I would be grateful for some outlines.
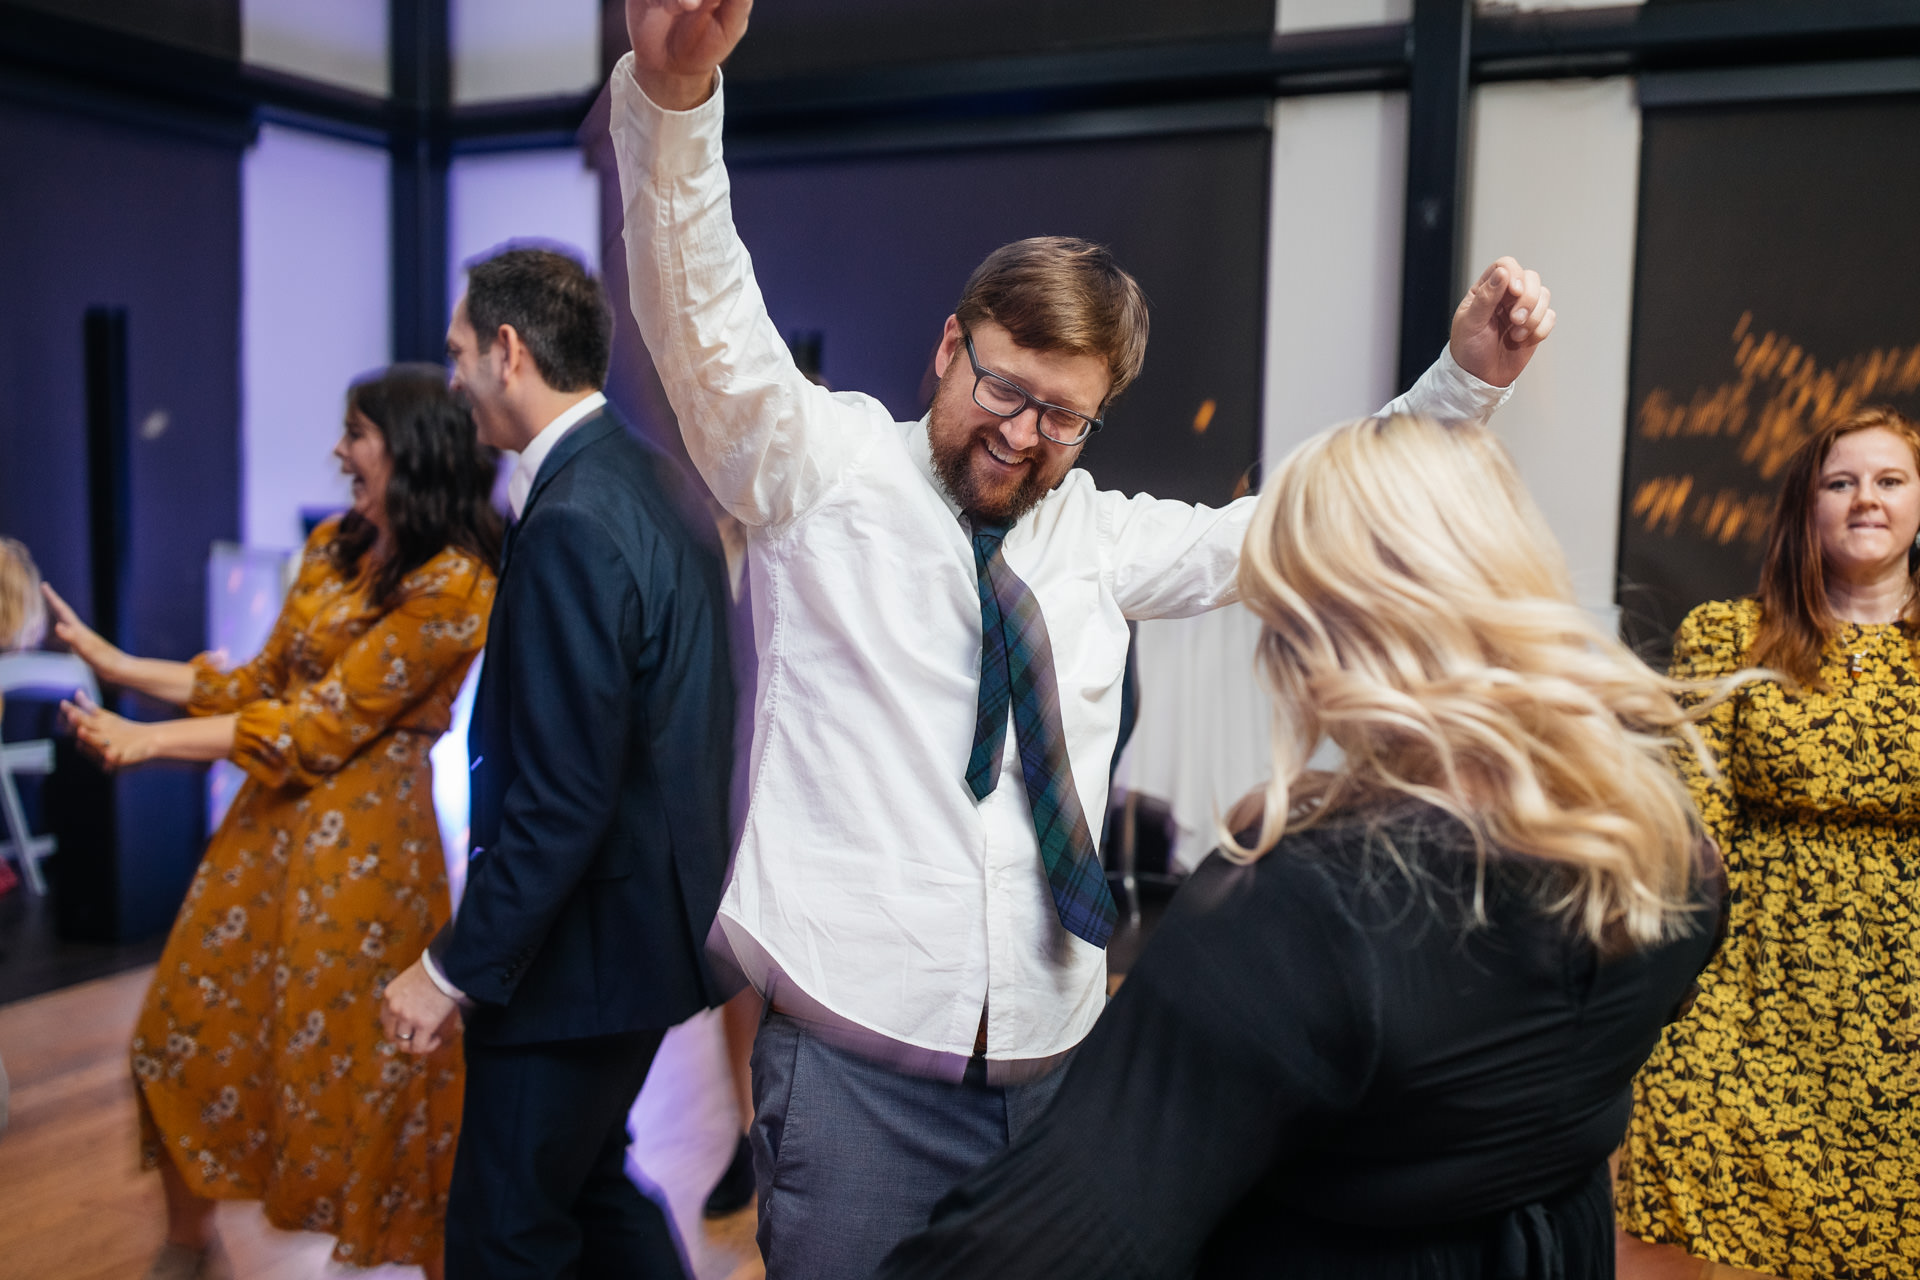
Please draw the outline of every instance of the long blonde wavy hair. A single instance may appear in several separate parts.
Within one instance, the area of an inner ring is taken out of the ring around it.
[[[45,606],[40,591],[40,575],[25,545],[13,538],[0,536],[0,654],[16,648],[30,648],[39,643],[45,632]]]
[[[1679,737],[1711,768],[1690,725],[1712,700],[1687,712],[1679,700],[1695,688],[1653,672],[1577,605],[1563,555],[1501,445],[1485,428],[1400,416],[1347,423],[1314,436],[1286,458],[1264,486],[1238,569],[1242,599],[1264,622],[1258,661],[1273,699],[1273,768],[1252,847],[1229,840],[1227,854],[1249,860],[1265,855],[1288,832],[1404,797],[1432,805],[1462,821],[1478,843],[1481,871],[1495,851],[1526,855],[1566,869],[1565,890],[1549,906],[1598,943],[1649,945],[1683,931],[1700,866],[1697,819],[1670,752]],[[1339,747],[1345,760],[1331,773],[1306,773],[1308,759],[1324,739]]]

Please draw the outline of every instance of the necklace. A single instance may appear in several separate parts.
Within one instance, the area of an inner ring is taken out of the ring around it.
[[[1850,678],[1857,681],[1864,675],[1864,660],[1866,655],[1864,651],[1849,654],[1848,673]]]

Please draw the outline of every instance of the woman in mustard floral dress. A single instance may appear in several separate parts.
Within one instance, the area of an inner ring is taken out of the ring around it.
[[[1738,1269],[1785,1277],[1905,1277],[1920,1275],[1920,661],[1920,430],[1891,412],[1869,409],[1815,433],[1789,464],[1756,599],[1704,604],[1687,617],[1677,636],[1674,675],[1697,680],[1759,665],[1784,678],[1744,686],[1701,725],[1723,777],[1692,776],[1697,801],[1726,858],[1733,901],[1728,936],[1689,1015],[1672,1026],[1636,1082],[1634,1118],[1617,1172],[1621,1274],[1691,1276]]]
[[[487,504],[494,466],[436,366],[400,366],[352,387],[338,457],[352,480],[353,510],[315,530],[271,636],[256,659],[225,672],[206,654],[186,664],[133,658],[106,644],[49,591],[60,636],[108,681],[187,707],[192,718],[143,725],[84,704],[67,708],[81,741],[111,767],[151,758],[233,759],[249,776],[196,872],[159,964],[131,1046],[147,1166],[160,1168],[168,1195],[169,1239],[148,1275],[156,1280],[225,1274],[228,1269],[210,1227],[215,1199],[260,1199],[274,1225],[335,1235],[334,1258],[353,1265],[412,1264],[440,1273],[444,1208],[463,1094],[459,1043],[417,1059],[382,1039],[378,1015],[384,984],[413,962],[450,913],[427,751],[445,730],[463,676],[484,642],[500,539],[500,520]]]

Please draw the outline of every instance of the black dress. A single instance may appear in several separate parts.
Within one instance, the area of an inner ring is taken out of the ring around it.
[[[930,1229],[900,1245],[881,1268],[883,1277],[1154,1277],[1201,1276],[1528,1277],[1612,1280],[1612,1225],[1606,1161],[1626,1129],[1630,1081],[1714,949],[1724,896],[1717,874],[1699,890],[1699,917],[1684,939],[1609,959],[1543,908],[1559,874],[1523,857],[1491,861],[1483,883],[1485,925],[1474,924],[1475,861],[1465,829],[1436,811],[1418,810],[1383,821],[1330,825],[1289,838],[1251,867],[1212,857],[1178,895],[1152,943],[1078,1053],[1050,1111],[1014,1146],[937,1205]]]

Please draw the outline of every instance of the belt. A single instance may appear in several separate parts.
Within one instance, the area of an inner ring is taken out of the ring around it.
[[[1047,1076],[1065,1065],[1072,1053],[1071,1049],[1040,1058],[996,1059],[986,1058],[986,1015],[984,1009],[971,1056],[912,1045],[832,1013],[778,973],[770,975],[767,1009],[802,1025],[809,1033],[832,1046],[902,1074],[958,1082],[972,1078],[997,1087],[1020,1084]]]

